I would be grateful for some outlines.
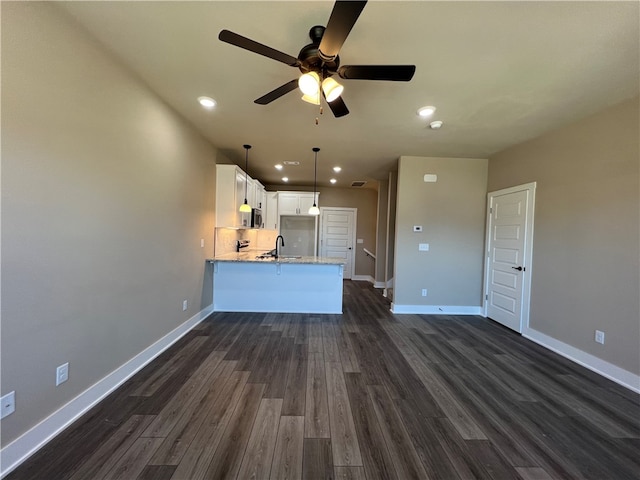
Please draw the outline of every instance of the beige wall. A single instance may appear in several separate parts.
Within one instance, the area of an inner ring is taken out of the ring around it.
[[[535,215],[530,321],[531,328],[636,374],[640,374],[639,241],[639,178],[640,174],[639,125],[639,101],[638,97],[578,122],[507,150],[490,158],[488,187],[491,191],[529,182],[537,181]],[[596,328],[605,332],[605,345],[593,342]]]
[[[318,187],[319,196],[318,201],[318,207],[342,207],[357,208],[357,238],[363,239],[363,244],[356,244],[355,271],[354,275],[374,278],[375,272],[375,261],[364,253],[363,247],[375,253],[376,248],[376,226],[377,204],[377,190],[361,188]],[[269,185],[265,187],[269,191],[313,191],[313,187],[303,187],[290,185],[286,186],[280,185]]]
[[[483,246],[484,240],[487,169],[487,159],[414,157],[404,155],[399,161],[397,192],[395,249],[394,305],[479,307],[482,303]],[[423,181],[424,174],[437,174],[437,183],[427,183]],[[429,252],[418,251],[418,243],[429,243]],[[413,225],[421,225],[424,230],[420,233],[413,232]],[[422,288],[428,289],[427,297],[421,297]]]
[[[2,393],[16,391],[16,412],[2,420],[2,446],[7,444],[211,303],[211,286],[204,259],[213,253],[215,162],[216,151],[165,104],[63,15],[52,3],[2,2],[2,344]],[[69,361],[69,381],[55,388],[55,367]],[[190,308],[182,312],[182,301],[186,299]]]

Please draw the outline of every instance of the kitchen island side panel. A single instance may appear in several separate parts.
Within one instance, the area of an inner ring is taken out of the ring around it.
[[[343,276],[343,265],[329,264],[280,263],[276,262],[263,263],[255,262],[214,262],[214,276],[213,285],[214,311],[245,312],[306,313],[342,314]]]

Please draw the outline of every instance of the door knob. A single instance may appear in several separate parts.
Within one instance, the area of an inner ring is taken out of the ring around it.
[[[510,268],[520,271],[526,270],[521,266],[517,266],[519,267],[512,267]]]

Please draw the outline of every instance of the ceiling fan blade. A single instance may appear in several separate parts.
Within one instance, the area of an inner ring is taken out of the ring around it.
[[[336,118],[338,118],[349,114],[349,111],[341,96],[329,103],[328,103],[329,107]]]
[[[298,86],[298,79],[294,79],[275,89],[261,97],[253,102],[261,105],[265,105],[296,89]]]
[[[300,65],[299,59],[279,51],[227,30],[222,30],[218,35],[219,40],[264,56],[295,67]]]
[[[321,58],[332,59],[336,57],[350,32],[367,2],[366,0],[350,0],[348,1],[336,1],[325,30],[319,48],[321,54]]]
[[[346,65],[339,67],[338,72],[339,76],[344,79],[382,80],[393,81],[411,81],[416,69],[415,65]]]

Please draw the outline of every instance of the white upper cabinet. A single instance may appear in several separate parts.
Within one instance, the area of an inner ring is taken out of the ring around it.
[[[278,230],[279,226],[278,203],[278,192],[266,192],[266,211],[263,207],[263,216],[265,228]]]
[[[245,195],[245,172],[235,165],[216,165],[216,227],[248,227],[250,224],[250,213],[240,213],[239,209],[244,201]]]
[[[314,194],[310,192],[278,192],[278,215],[308,215],[308,211],[314,202]],[[317,192],[316,195],[320,195]]]
[[[263,185],[258,181],[246,175],[244,171],[235,165],[220,164],[216,166],[216,227],[241,227],[250,228],[251,222],[251,213],[240,213],[239,208],[244,203],[245,195],[248,203],[252,208],[262,208],[263,221],[266,217],[264,210],[266,206],[266,193]]]

